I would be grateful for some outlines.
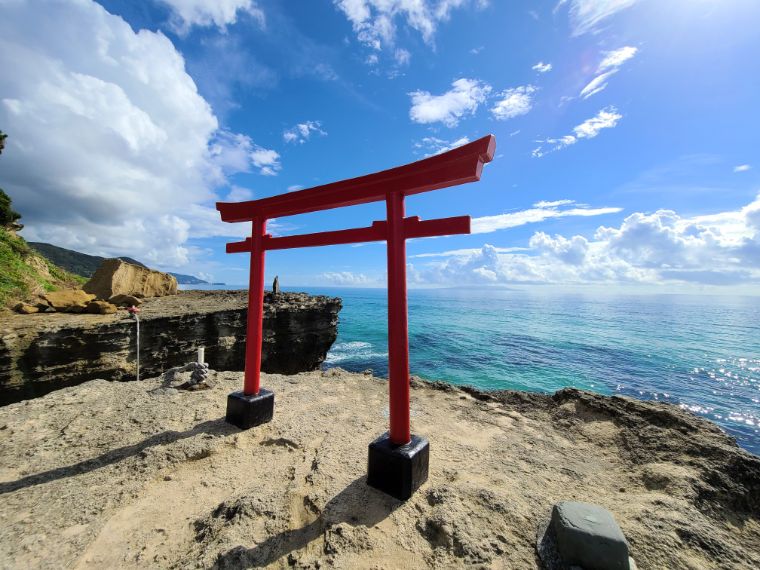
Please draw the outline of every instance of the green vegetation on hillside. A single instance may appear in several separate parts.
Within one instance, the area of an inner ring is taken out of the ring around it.
[[[70,272],[83,277],[91,277],[105,259],[104,257],[90,255],[60,247],[51,244],[39,242],[29,242],[29,246],[60,267]],[[118,257],[122,260],[141,267],[147,267],[138,261],[128,257]]]
[[[14,235],[4,229],[0,229],[0,305],[19,300],[37,292],[50,291],[63,287],[80,286],[86,282],[84,278],[65,271],[31,249],[23,238]]]
[[[31,247],[60,267],[74,274],[88,278],[92,276],[106,258],[98,256],[89,255],[50,244],[39,242],[28,242]],[[206,284],[208,282],[191,275],[187,275],[170,272],[168,273],[174,276],[177,280],[179,284]],[[129,257],[122,256],[117,258],[132,264],[147,268],[148,267],[136,260]]]
[[[87,280],[67,272],[38,254],[30,248],[23,238],[16,236],[0,227],[0,307],[6,306],[33,294],[57,289],[63,287],[81,286]]]

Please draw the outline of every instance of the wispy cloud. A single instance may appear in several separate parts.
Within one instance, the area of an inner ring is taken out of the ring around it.
[[[527,85],[505,90],[499,94],[500,99],[497,102],[491,109],[492,115],[498,120],[508,120],[528,113],[532,109],[533,98],[536,88],[531,85]]]
[[[638,0],[560,0],[554,9],[555,13],[567,5],[573,37],[577,36],[598,30],[602,22],[619,12],[636,4]]]
[[[448,257],[457,257],[474,255],[481,251],[482,248],[467,248],[463,249],[460,249],[437,252],[417,254],[408,256],[411,259],[437,258]],[[521,251],[527,251],[530,249],[526,247],[494,247],[494,251],[498,253],[511,253]]]
[[[560,138],[551,138],[539,142],[546,144],[553,145],[547,151],[542,145],[532,151],[532,157],[539,158],[551,152],[563,149],[578,142],[579,140],[595,138],[601,130],[605,129],[614,128],[623,116],[617,112],[616,107],[608,107],[599,111],[597,115],[585,121],[573,129],[573,134],[566,135]]]
[[[578,204],[573,200],[559,200],[550,202],[541,201],[534,204],[533,208],[491,216],[473,218],[471,224],[472,234],[490,233],[495,231],[522,226],[527,224],[541,222],[549,219],[575,216],[586,217],[610,214],[622,212],[622,208],[614,207],[592,208],[586,205]]]
[[[552,70],[552,64],[548,63],[545,63],[541,61],[536,64],[531,68],[539,73],[546,73]]]
[[[225,199],[225,201],[230,202],[240,202],[245,201],[252,200],[254,195],[252,191],[246,188],[238,186],[232,186],[230,190]]]
[[[325,272],[319,275],[319,277],[322,281],[339,286],[352,286],[352,287],[373,285],[377,282],[363,273],[355,273],[347,271],[341,272]]]
[[[613,51],[606,52],[605,57],[599,65],[597,69],[597,76],[592,79],[581,91],[580,95],[584,100],[602,91],[607,87],[609,78],[619,71],[623,64],[635,56],[639,50],[635,47],[630,46],[626,46]]]
[[[452,12],[456,9],[472,6],[483,7],[488,4],[488,0],[440,0],[436,2],[429,0],[334,0],[335,6],[344,14],[351,24],[359,42],[375,50],[394,46],[397,32],[397,25],[400,21],[419,33],[425,42],[432,45],[438,25],[450,19]]]
[[[747,164],[742,164],[744,165],[739,165],[733,168],[734,173],[744,172],[748,171],[752,168],[751,165]]]
[[[307,122],[297,124],[293,127],[284,131],[283,134],[283,140],[288,143],[295,143],[302,144],[308,140],[314,132],[315,133],[325,137],[327,134],[321,127],[321,121],[305,121]]]
[[[598,70],[600,72],[611,70],[616,70],[626,62],[637,54],[638,50],[636,47],[630,46],[627,46],[611,51],[605,53],[605,57],[600,64]]]
[[[255,145],[250,153],[250,155],[253,165],[259,169],[260,174],[267,176],[275,176],[281,169],[281,165],[279,161],[280,155],[276,151]]]
[[[449,127],[455,127],[463,116],[473,115],[478,108],[486,99],[492,89],[487,83],[475,79],[461,78],[452,82],[452,89],[440,95],[433,95],[429,92],[420,90],[409,93],[412,104],[410,111],[410,117],[413,122],[424,124],[440,122]]]
[[[434,156],[466,144],[470,142],[469,138],[465,136],[453,141],[441,139],[436,137],[425,137],[419,141],[414,143],[414,147],[425,152],[425,157]]]
[[[395,62],[400,66],[404,66],[409,65],[411,58],[411,54],[408,50],[401,48],[395,50],[394,55]]]
[[[229,25],[235,24],[240,14],[249,16],[256,20],[261,27],[265,26],[266,22],[265,13],[254,0],[216,0],[212,2],[205,0],[159,0],[164,4],[168,5],[172,11],[172,27],[179,33],[186,34],[192,26],[206,27],[215,26],[223,30]]]

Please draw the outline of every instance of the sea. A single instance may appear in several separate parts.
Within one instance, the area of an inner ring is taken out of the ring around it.
[[[470,288],[412,290],[408,291],[410,362],[411,375],[484,389],[507,389],[549,393],[568,387],[671,403],[716,422],[744,448],[760,456],[760,297],[591,293],[573,293],[537,290]],[[341,297],[344,303],[339,318],[338,336],[323,365],[357,372],[372,370],[376,376],[387,377],[387,292],[383,289],[309,287],[288,289]]]

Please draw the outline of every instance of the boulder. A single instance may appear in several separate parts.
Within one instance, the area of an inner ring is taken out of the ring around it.
[[[546,548],[546,554],[552,549],[552,555],[541,557],[545,567],[549,570],[556,568],[579,567],[588,570],[630,570],[632,566],[626,539],[611,513],[598,505],[572,501],[564,501],[553,506],[550,523],[550,528],[546,531],[554,535],[544,539],[553,543],[553,548]],[[558,558],[561,564],[550,564]],[[539,544],[539,556],[543,553]]]
[[[116,305],[106,301],[95,300],[89,303],[86,308],[86,312],[92,314],[111,314],[116,313],[117,309]]]
[[[120,294],[138,297],[159,297],[177,294],[177,280],[169,274],[144,268],[124,261],[120,259],[105,259],[90,280],[83,287],[84,291],[92,294],[101,299],[109,299]]]
[[[117,294],[108,299],[109,303],[111,303],[119,307],[124,307],[139,306],[143,302],[142,299],[132,295],[122,294]]]
[[[43,295],[48,304],[56,311],[61,312],[81,313],[85,310],[89,302],[95,299],[95,295],[91,294],[79,289],[68,289],[59,291],[49,292]]]
[[[21,302],[15,305],[14,310],[22,314],[32,314],[37,313],[41,310],[36,306]]]

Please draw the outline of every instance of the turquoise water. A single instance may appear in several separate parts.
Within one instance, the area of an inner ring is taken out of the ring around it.
[[[517,389],[550,393],[568,386],[678,404],[721,425],[745,448],[760,455],[760,298],[669,295],[606,295],[560,294],[502,290],[446,289],[409,291],[410,373],[429,379],[437,379],[489,389]],[[339,296],[343,299],[338,338],[324,364],[354,371],[372,370],[376,375],[387,376],[387,323],[385,290],[333,288],[307,288],[310,293]]]
[[[551,393],[568,385],[607,394],[619,394],[675,403],[717,422],[747,449],[760,454],[760,298],[721,298],[697,296],[596,296],[561,294],[535,294],[519,291],[456,290],[417,290],[409,292],[410,370],[415,375],[488,389],[516,389]],[[327,357],[326,365],[357,371],[371,369],[378,375],[387,376],[386,294],[384,290],[316,289],[312,292],[343,297],[338,339]]]

